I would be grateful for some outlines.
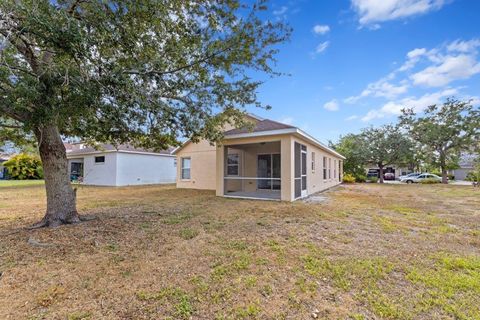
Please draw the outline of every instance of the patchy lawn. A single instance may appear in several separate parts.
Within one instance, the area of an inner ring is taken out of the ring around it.
[[[0,188],[7,187],[21,187],[44,185],[44,180],[0,180]]]
[[[328,200],[320,203],[280,203],[217,198],[209,191],[177,190],[171,186],[159,186],[120,188],[81,188],[77,194],[81,213],[95,214],[99,219],[80,224],[53,229],[12,232],[41,218],[45,207],[43,187],[0,188],[0,319],[307,319],[316,317],[320,319],[480,319],[480,192],[465,186],[363,184],[340,187],[324,194]]]

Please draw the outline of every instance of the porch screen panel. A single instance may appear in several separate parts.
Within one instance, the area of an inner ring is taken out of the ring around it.
[[[275,178],[281,178],[281,158],[280,154],[272,154],[272,177]],[[279,180],[272,180],[273,188],[273,190],[280,190],[281,188],[281,181]]]
[[[302,152],[301,153],[302,160],[301,173],[301,177],[302,185],[301,190],[306,190],[307,188],[307,157],[306,146],[302,145],[301,148]]]
[[[294,189],[295,198],[297,198],[301,197],[301,150],[301,146],[299,143],[295,142],[294,153],[294,165],[295,169],[294,184]]]
[[[271,159],[272,161],[271,156],[270,154],[266,154],[262,155],[258,155],[258,163],[257,176],[260,178],[271,178],[271,164],[272,166]],[[258,189],[271,189],[271,180],[267,179],[261,179],[263,180],[258,180],[257,185]]]

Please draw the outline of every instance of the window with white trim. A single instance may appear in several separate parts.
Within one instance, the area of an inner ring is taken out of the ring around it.
[[[331,158],[329,158],[328,161],[328,179],[331,179]]]
[[[334,160],[334,175],[333,173],[334,180],[336,177],[336,170],[337,162],[338,161]]]
[[[312,172],[315,172],[315,152],[312,152],[311,159],[311,168]]]
[[[323,179],[326,180],[327,178],[327,157],[324,156],[323,159]]]
[[[189,157],[185,158],[181,158],[181,179],[187,180],[191,178],[191,158]]]
[[[228,154],[227,157],[227,175],[230,176],[238,176],[239,174],[239,154]]]
[[[105,163],[105,156],[96,156],[94,160],[95,162],[95,164],[101,164]]]

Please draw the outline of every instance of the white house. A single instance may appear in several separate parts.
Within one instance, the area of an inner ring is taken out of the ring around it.
[[[7,177],[7,171],[5,167],[3,166],[3,162],[4,162],[10,159],[11,155],[2,153],[0,153],[0,179],[6,179]]]
[[[72,180],[82,179],[83,183],[89,185],[112,186],[142,185],[145,184],[162,184],[175,183],[176,179],[176,157],[170,154],[171,149],[158,152],[143,149],[135,148],[129,145],[121,145],[116,147],[109,144],[102,144],[95,148],[78,143],[74,144],[66,144],[69,174]]]

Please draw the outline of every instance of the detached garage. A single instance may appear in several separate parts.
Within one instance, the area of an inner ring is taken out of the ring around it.
[[[80,143],[75,144],[66,144],[69,174],[71,181],[80,181],[88,185],[111,186],[120,186],[154,184],[164,184],[175,183],[176,179],[176,157],[170,154],[170,150],[165,150],[158,152],[154,152],[150,150],[141,149],[126,145],[115,146],[107,144],[100,145],[95,148],[84,145]]]

